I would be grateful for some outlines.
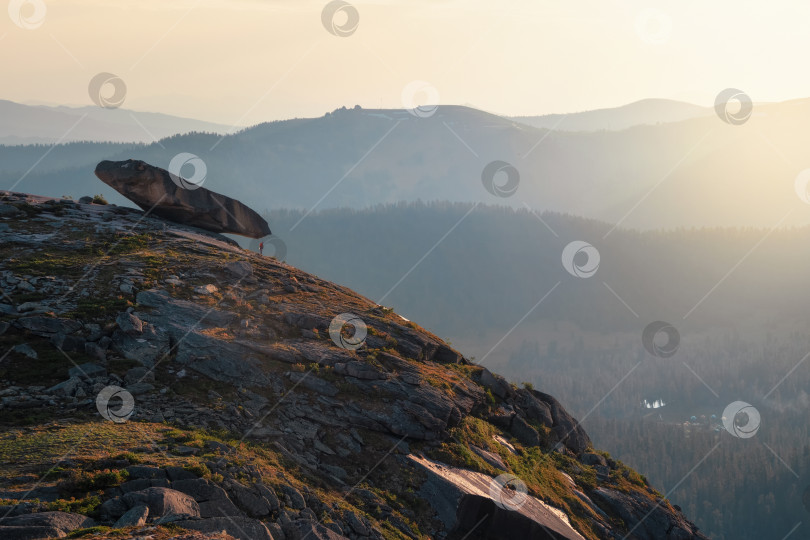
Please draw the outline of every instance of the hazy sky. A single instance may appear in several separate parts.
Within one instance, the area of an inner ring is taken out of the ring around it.
[[[113,72],[127,83],[126,108],[162,112],[239,125],[297,116],[317,116],[341,106],[402,107],[402,92],[413,80],[432,84],[441,104],[468,104],[493,112],[512,115],[576,111],[618,105],[649,97],[670,98],[710,105],[719,91],[730,86],[742,89],[756,101],[774,101],[810,96],[810,72],[802,61],[810,45],[810,3],[805,0],[626,1],[608,0],[420,0],[351,2],[360,18],[356,31],[346,38],[330,34],[322,22],[323,0],[11,0],[8,16],[0,16],[1,98],[30,103],[89,105],[88,82],[99,72]],[[23,30],[12,18],[22,10],[21,24],[35,27]],[[425,99],[427,92],[415,95],[416,105]],[[345,15],[338,13],[335,23],[343,25]]]

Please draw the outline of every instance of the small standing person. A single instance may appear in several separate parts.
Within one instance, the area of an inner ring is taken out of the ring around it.
[[[259,247],[259,251],[260,255],[263,255],[263,250],[264,246],[263,242],[260,242]]]

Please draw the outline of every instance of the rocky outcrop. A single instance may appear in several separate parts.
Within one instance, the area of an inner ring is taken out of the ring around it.
[[[447,536],[448,540],[511,540],[519,538],[523,539],[546,540],[569,540],[576,537],[568,536],[532,519],[523,513],[500,506],[490,498],[477,495],[464,495],[458,500],[457,517],[454,527]]]
[[[114,523],[113,528],[118,529],[129,527],[138,527],[144,525],[149,515],[149,507],[146,505],[139,505],[131,508]]]
[[[97,165],[95,173],[102,181],[136,204],[145,211],[168,220],[219,233],[229,233],[254,238],[260,238],[271,234],[268,224],[261,216],[240,202],[202,187],[189,184],[181,178],[176,183],[168,171],[137,160],[130,160],[121,162],[103,161]],[[183,187],[177,184],[188,184]]]
[[[568,449],[576,455],[581,455],[593,444],[584,429],[553,396],[533,390],[514,388],[502,377],[483,369],[479,377],[479,382],[493,394],[503,400],[503,404],[488,417],[489,421],[507,430],[525,445],[532,446],[540,446],[544,439],[532,424],[550,429],[550,443],[560,445]]]
[[[439,517],[450,532],[450,538],[470,537],[495,540],[517,538],[547,538],[553,540],[584,540],[582,536],[574,530],[566,518],[557,511],[540,500],[527,494],[512,504],[504,502],[501,489],[493,489],[497,484],[496,480],[484,474],[444,465],[428,459],[410,455],[408,459],[424,470],[428,477],[419,493],[435,505]],[[549,532],[547,536],[534,536],[540,530]],[[491,531],[497,531],[497,535],[490,535]]]
[[[149,444],[140,465],[124,462],[121,485],[91,492],[101,501],[96,514],[101,525],[147,529],[169,523],[185,528],[192,539],[226,530],[233,538],[379,539],[394,529],[406,537],[460,538],[543,537],[576,539],[617,538],[703,538],[676,508],[662,502],[638,475],[596,450],[579,422],[551,395],[517,386],[469,361],[436,336],[353,292],[274,260],[244,251],[223,237],[114,206],[5,194],[5,203],[15,211],[0,212],[0,224],[9,226],[0,246],[0,335],[7,351],[0,367],[0,418],[0,441],[13,441],[26,434],[13,425],[14,419],[46,417],[50,423],[33,429],[45,434],[62,422],[110,422],[111,404],[100,407],[96,397],[129,394],[134,408],[117,419],[160,435],[184,428],[194,432],[181,440]],[[16,499],[0,509],[9,519],[44,513],[44,502],[67,496],[55,486],[2,477],[0,499]],[[366,339],[356,348],[347,348],[329,333],[333,319],[350,311],[367,327]],[[519,505],[504,504],[494,489],[502,475],[526,474],[527,496]],[[101,463],[60,464],[62,470],[98,471],[112,467],[108,458]],[[3,521],[0,537],[23,538],[19,523]],[[42,537],[59,536],[56,521],[34,523]],[[239,454],[249,447],[261,449],[264,468]],[[40,463],[37,470],[50,470],[54,463]],[[217,442],[208,433],[229,434]]]
[[[127,493],[123,496],[123,500],[130,510],[142,506],[147,506],[150,519],[160,522],[176,521],[181,519],[196,518],[201,516],[200,507],[194,499],[186,494],[175,490],[163,487],[151,487],[143,490]]]
[[[275,490],[260,482],[247,486],[232,478],[226,467],[220,467],[214,462],[210,462],[211,469],[227,476],[220,484],[204,478],[199,478],[185,470],[175,467],[130,466],[126,469],[131,479],[120,486],[123,495],[108,499],[100,509],[102,522],[115,522],[113,528],[135,527],[168,523],[174,526],[203,533],[218,533],[222,531],[239,540],[272,540],[280,538],[306,538],[340,539],[347,538],[332,529],[353,531],[352,538],[376,538],[367,522],[352,513],[345,513],[340,523],[330,520],[331,530],[315,520],[315,509],[323,513],[326,507],[311,495],[307,498],[293,486],[283,485],[279,488],[284,500],[280,500]],[[224,445],[210,444],[208,450],[230,453],[232,449]],[[283,524],[262,522],[275,517]],[[135,489],[151,483],[164,486]],[[239,469],[238,474],[248,474],[250,468]]]
[[[620,517],[628,529],[627,540],[686,540],[705,537],[698,532],[698,528],[678,514],[671,511],[667,502],[663,500],[653,500],[647,497],[623,493],[603,487],[599,487],[593,491],[593,498],[597,501],[603,503],[609,512]]]

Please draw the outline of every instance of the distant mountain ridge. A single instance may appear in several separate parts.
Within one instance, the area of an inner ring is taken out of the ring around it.
[[[78,107],[22,104],[8,100],[0,100],[0,144],[11,145],[83,141],[106,142],[141,142],[150,143],[172,135],[198,131],[224,134],[242,128],[233,126],[173,115],[124,109],[103,109],[93,106]],[[675,122],[713,115],[713,109],[678,101],[662,99],[645,99],[622,106],[562,114],[526,115],[504,118],[542,129],[558,129],[564,131],[616,131],[639,125],[650,125]],[[401,118],[409,113],[404,110],[381,110],[370,114],[381,118]],[[71,129],[84,114],[88,117]]]
[[[150,143],[172,135],[197,131],[204,132],[225,133],[234,129],[230,126],[158,113],[134,111],[123,109],[106,109],[95,106],[76,107],[58,106],[33,106],[0,99],[0,144],[13,145],[84,141],[103,142]]]
[[[714,111],[710,108],[673,100],[652,98],[638,101],[622,106],[562,114],[550,114],[534,116],[514,116],[513,120],[538,128],[549,129],[558,129],[564,131],[597,131],[601,130],[616,131],[640,125],[651,125],[676,122],[713,115]]]
[[[468,107],[440,106],[431,116],[421,117],[404,110],[342,108],[319,118],[295,119],[257,125],[234,134],[193,133],[172,136],[145,146],[61,146],[46,150],[33,147],[0,147],[0,187],[9,189],[23,179],[20,189],[56,196],[88,194],[100,187],[86,172],[102,159],[117,161],[136,158],[165,168],[178,153],[194,153],[207,164],[206,186],[240,200],[249,200],[257,209],[298,208],[310,210],[345,207],[360,209],[380,204],[419,200],[501,204],[572,214],[629,228],[652,229],[684,227],[806,225],[810,220],[796,187],[797,174],[810,163],[810,141],[805,127],[810,121],[810,99],[757,105],[745,125],[732,125],[713,115],[664,124],[636,126],[619,131],[578,132],[542,129]],[[481,177],[488,163],[507,162],[517,174],[514,193],[496,193],[486,188]],[[114,192],[103,193],[113,202],[125,204]]]

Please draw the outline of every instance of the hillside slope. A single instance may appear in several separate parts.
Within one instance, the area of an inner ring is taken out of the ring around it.
[[[705,537],[635,472],[592,448],[587,434],[553,396],[528,388],[520,389],[471,362],[431,333],[345,288],[242,249],[224,237],[159,220],[132,209],[0,192],[0,233],[2,240],[0,343],[4,351],[0,365],[0,537],[43,538],[87,534],[138,537],[147,532],[163,539],[184,528],[214,537],[283,539],[322,538],[446,538],[450,539],[565,538],[693,539]],[[355,333],[337,321],[352,321]]]

